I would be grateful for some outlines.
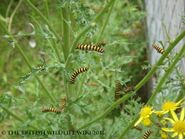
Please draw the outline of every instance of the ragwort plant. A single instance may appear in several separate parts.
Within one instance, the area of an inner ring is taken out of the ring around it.
[[[22,57],[29,69],[20,80],[19,85],[15,85],[15,90],[22,94],[11,95],[3,95],[1,99],[7,101],[0,104],[2,110],[3,119],[7,118],[8,115],[16,119],[11,129],[39,129],[51,131],[52,130],[69,130],[73,131],[94,130],[100,130],[105,131],[105,135],[88,136],[78,135],[77,138],[134,138],[141,137],[147,129],[146,127],[139,128],[133,127],[139,117],[138,113],[141,106],[140,99],[136,97],[136,93],[152,76],[163,63],[171,51],[185,35],[183,31],[174,41],[170,41],[169,46],[161,56],[159,60],[146,75],[137,76],[144,70],[139,66],[144,59],[143,65],[147,66],[144,37],[142,38],[143,29],[141,24],[144,14],[137,6],[136,2],[114,0],[102,2],[100,1],[83,2],[71,0],[67,1],[59,0],[53,3],[46,0],[41,2],[26,0],[25,1],[19,0],[11,14],[12,0],[9,4],[6,17],[2,16],[1,25],[5,34],[4,38],[10,41]],[[159,81],[146,105],[154,104],[156,96],[161,90],[161,88],[174,69],[176,64],[182,57],[184,53],[184,47],[175,55],[166,71]],[[25,12],[30,14],[25,16],[29,23],[28,26],[31,27],[31,33],[25,32],[17,34],[13,32],[13,20],[18,21],[15,15],[21,9],[21,5],[27,7]],[[30,42],[34,43],[34,41],[38,43],[39,53],[40,61],[34,58],[35,54],[30,51],[34,56],[29,56],[23,47]],[[146,134],[155,134],[159,136],[160,128],[154,126],[150,128]],[[115,81],[119,80],[120,86],[119,96],[115,101]],[[91,46],[104,42],[106,45],[99,48],[91,48]],[[93,51],[88,51],[88,49],[95,50],[105,49],[105,52],[101,54]],[[83,47],[86,51],[75,49],[80,44],[84,45]],[[78,71],[81,67],[88,67],[87,72],[81,73],[82,69]],[[75,78],[73,85],[69,82]],[[184,97],[182,94],[178,99]],[[46,136],[53,137],[53,135],[47,135]],[[29,59],[33,58],[36,62]],[[23,42],[19,41],[21,37]],[[10,15],[11,19],[7,20]],[[133,119],[133,121],[127,122]],[[138,136],[136,137],[136,131]]]

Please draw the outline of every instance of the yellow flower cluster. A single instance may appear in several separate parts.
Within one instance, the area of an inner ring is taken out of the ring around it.
[[[183,139],[183,136],[185,136],[185,109],[182,105],[184,99],[179,100],[181,101],[175,102],[171,101],[167,101],[162,105],[161,110],[154,110],[153,107],[149,106],[145,106],[141,109],[139,118],[136,122],[134,126],[136,126],[140,124],[141,123],[145,126],[150,126],[153,122],[155,125],[159,125],[161,137],[163,139],[167,139],[168,137],[167,131],[168,132],[172,132],[172,138],[175,138],[177,135],[179,139]],[[155,120],[151,120],[152,115],[155,115],[159,118],[156,118],[160,121],[155,122]],[[180,113],[180,118],[178,118],[178,113]],[[181,112],[177,112],[180,108]]]
[[[151,122],[150,117],[153,112],[154,112],[152,107],[148,106],[146,106],[142,108],[140,112],[140,118],[139,119],[135,124],[136,127],[141,121],[143,125],[147,126],[151,125]]]

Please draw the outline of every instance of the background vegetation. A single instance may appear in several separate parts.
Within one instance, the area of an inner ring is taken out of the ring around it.
[[[71,0],[67,1],[63,0],[55,0],[51,1],[47,0],[38,1],[20,0],[21,1],[13,0],[8,1],[4,0],[0,4],[1,31],[0,64],[0,102],[2,109],[0,109],[0,125],[3,130],[35,129],[50,130],[73,130],[78,129],[101,114],[115,102],[115,80],[120,81],[123,86],[129,86],[134,87],[146,74],[151,67],[148,63],[147,57],[146,40],[144,33],[144,19],[145,17],[143,1],[139,0],[134,1],[130,0],[114,0],[110,1],[94,0]],[[98,121],[93,123],[85,128],[91,130],[105,130],[105,136],[78,136],[78,138],[115,138],[121,133],[123,128],[128,126],[130,121],[138,114],[142,105],[147,99],[149,91],[145,85],[135,95],[128,99],[121,110],[117,107]],[[85,43],[95,44],[99,42],[105,42],[105,51],[102,55],[96,52],[87,52],[74,49],[78,44]],[[182,91],[184,84],[180,71],[176,69],[179,73],[177,77],[169,80],[167,87],[173,87],[170,91]],[[49,113],[42,113],[43,107],[52,107],[61,108],[61,99],[67,98],[65,109],[61,114]],[[70,77],[74,70],[85,66],[89,67],[89,72],[79,75],[74,85],[69,84]],[[124,138],[135,138],[142,137],[144,131],[139,131],[135,129],[130,129]],[[174,94],[165,96],[162,92],[163,96],[158,101],[156,106],[162,103],[165,97],[173,98]],[[155,139],[157,135],[158,131],[154,129],[156,133]],[[173,83],[177,83],[175,89]],[[169,91],[164,88],[163,91]],[[13,138],[19,138],[18,135]],[[8,136],[0,136],[5,138]],[[162,66],[161,69],[166,68]]]

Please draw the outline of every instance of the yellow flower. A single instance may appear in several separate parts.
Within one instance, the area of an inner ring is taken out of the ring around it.
[[[161,139],[168,139],[168,136],[165,132],[161,131],[160,130]]]
[[[144,106],[141,110],[140,113],[140,117],[137,122],[136,122],[134,126],[136,126],[141,122],[145,125],[150,125],[151,123],[150,119],[149,119],[151,114],[153,113],[152,107],[148,106]],[[144,120],[146,121],[143,121]]]
[[[165,113],[164,111],[154,111],[154,112],[158,117],[162,117]]]
[[[183,139],[183,136],[185,136],[185,109],[183,108],[180,115],[180,119],[179,120],[175,112],[174,111],[170,111],[172,115],[173,119],[168,118],[164,118],[169,121],[170,121],[171,125],[172,123],[172,128],[162,128],[163,131],[170,132],[174,132],[172,136],[174,139],[177,135],[179,138],[179,139]]]
[[[172,101],[168,101],[163,104],[162,107],[162,112],[164,113],[168,113],[170,111],[175,111],[178,107],[179,109],[180,104],[182,103],[184,99],[182,99],[177,102],[176,103]]]
[[[149,118],[145,118],[144,120],[143,118],[142,124],[145,126],[150,126],[152,122],[151,121]]]

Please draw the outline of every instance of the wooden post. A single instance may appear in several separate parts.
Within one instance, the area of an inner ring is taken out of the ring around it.
[[[170,36],[172,40],[184,29],[185,25],[185,20],[183,19],[185,15],[185,0],[145,0],[147,23],[147,33],[148,38],[149,52],[151,64],[154,64],[160,56],[155,50],[151,47],[153,43],[161,41],[163,42],[165,47],[167,47],[169,42],[168,38],[166,34]],[[185,74],[185,59],[183,59],[180,63],[180,67]],[[178,46],[178,47],[173,50],[173,53],[177,52],[183,44],[185,41],[181,41]]]

